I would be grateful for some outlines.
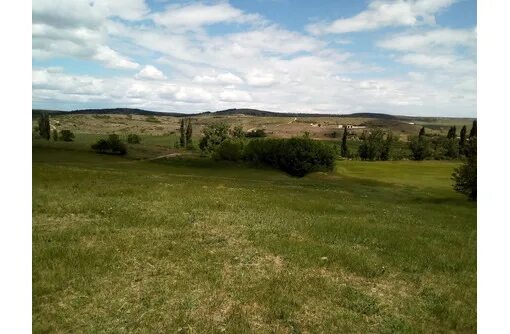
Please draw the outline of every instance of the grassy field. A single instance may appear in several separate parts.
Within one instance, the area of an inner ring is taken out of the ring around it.
[[[275,170],[255,169],[240,165],[214,162],[196,157],[163,159],[151,161],[96,155],[88,150],[88,138],[77,135],[76,143],[56,143],[34,140],[33,153],[33,332],[54,332],[240,333],[247,332],[303,333],[346,332],[367,333],[476,332],[476,205],[452,191],[450,176],[457,163],[429,161],[370,162],[338,161],[334,173],[315,173],[299,180]],[[146,139],[149,154],[171,151],[172,147],[163,137]]]

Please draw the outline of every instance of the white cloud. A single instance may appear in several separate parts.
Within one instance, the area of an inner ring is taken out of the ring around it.
[[[387,112],[397,114],[457,115],[476,114],[476,78],[471,75],[446,75],[427,71],[418,77],[412,76],[405,78],[357,80],[341,76],[310,76],[306,84],[286,85],[275,87],[258,87],[254,90],[235,89],[212,85],[205,89],[198,84],[194,85],[184,79],[180,80],[169,79],[157,81],[122,77],[100,78],[65,73],[60,69],[51,68],[47,69],[34,69],[33,74],[33,102],[38,103],[45,101],[59,101],[71,105],[94,102],[120,106],[166,111],[196,112],[200,111],[225,109],[235,107],[250,107],[268,110],[294,112],[346,113],[359,112]]]
[[[231,73],[232,72],[228,72],[215,75],[217,74],[211,75],[199,75],[194,77],[193,80],[194,82],[206,84],[222,84],[231,85],[242,84],[243,80],[238,76]]]
[[[438,48],[446,48],[463,47],[476,48],[476,29],[452,29],[444,28],[418,33],[394,35],[377,43],[378,46],[383,48],[401,51],[408,51],[427,50],[434,48],[439,51]]]
[[[252,22],[261,18],[257,15],[249,15],[227,3],[220,3],[209,5],[198,3],[199,4],[177,5],[171,5],[167,7],[165,11],[152,14],[151,17],[155,23],[167,27],[175,28],[196,29],[205,26],[220,23],[233,23],[231,22],[241,23]]]
[[[248,92],[244,91],[234,90],[226,90],[220,93],[220,99],[221,101],[234,102],[247,102],[252,101],[252,97],[251,96]]]
[[[129,69],[135,69],[139,67],[139,64],[130,60],[127,58],[121,55],[117,52],[111,49],[107,46],[99,46],[96,51],[92,59],[100,61],[104,63],[106,67],[112,68]]]
[[[368,112],[384,112],[398,114],[463,115],[476,113],[476,33],[471,29],[438,29],[393,35],[376,44],[383,49],[396,51],[391,57],[396,61],[416,68],[404,69],[409,75],[392,74],[375,64],[363,63],[357,53],[347,53],[338,48],[344,43],[357,41],[334,38],[327,40],[269,24],[259,17],[242,11],[227,3],[170,6],[160,12],[147,13],[147,8],[138,1],[126,2],[126,9],[121,2],[96,1],[92,7],[79,1],[51,3],[45,0],[38,0],[34,6],[33,41],[33,57],[70,57],[96,61],[106,67],[141,70],[123,73],[109,71],[97,76],[77,75],[59,68],[33,69],[33,99],[35,107],[53,103],[81,106],[89,104],[141,108],[152,110],[194,112],[241,107],[250,107],[275,111],[337,113]],[[444,0],[432,1],[389,2],[375,1],[368,6],[376,26],[432,23],[436,12],[447,5]],[[235,33],[209,33],[207,27],[216,23],[239,24]],[[163,64],[172,70],[165,76],[156,66]],[[384,20],[374,16],[376,12],[390,19]],[[141,60],[155,65],[140,66]],[[151,19],[160,21],[152,25]],[[122,20],[111,18],[118,15]]]
[[[455,57],[448,55],[438,55],[416,54],[408,54],[403,56],[398,59],[404,63],[416,65],[428,68],[442,68],[450,66],[455,62]]]
[[[248,72],[245,77],[248,84],[252,86],[263,87],[271,86],[275,83],[275,79],[273,73],[260,71],[261,70],[253,70],[249,72]]]
[[[438,71],[452,75],[466,73],[476,76],[476,29],[453,29],[444,28],[425,31],[393,35],[376,43],[379,47],[404,53],[394,57],[395,60],[401,63],[414,66],[429,71]]]
[[[136,20],[143,19],[150,11],[146,4],[144,0],[110,0],[106,1],[104,0],[94,1],[89,1],[89,3],[95,3],[95,5],[101,5],[105,6],[109,16],[117,16],[123,19],[128,20]]]
[[[137,73],[135,77],[138,79],[157,80],[162,80],[166,79],[166,77],[160,70],[155,67],[151,65],[146,65]]]
[[[297,33],[286,30],[273,25],[266,27],[249,31],[232,34],[227,36],[227,40],[228,44],[238,48],[242,55],[242,50],[249,50],[249,52],[272,53],[281,53],[290,54],[305,51],[314,51],[319,50],[325,47],[326,43],[302,34]]]
[[[476,73],[476,63],[472,60],[460,58],[451,54],[443,54],[445,55],[437,54],[433,55],[429,54],[424,54],[412,53],[410,54],[406,54],[397,58],[399,62],[416,66],[428,69],[442,69],[445,73],[460,72],[467,72]]]
[[[455,0],[411,0],[407,1],[403,0],[390,1],[384,0],[374,0],[368,5],[368,9],[350,18],[341,18],[329,23],[316,23],[308,25],[307,29],[310,33],[318,35],[323,34],[336,34],[378,29],[379,28],[393,26],[413,26],[421,24],[435,24],[435,14],[440,10],[446,8],[455,2]]]
[[[179,101],[191,103],[207,102],[212,100],[212,94],[205,90],[201,88],[197,87],[181,87],[175,94],[175,99]]]
[[[56,56],[69,56],[99,61],[111,68],[132,69],[137,68],[138,64],[107,46],[108,39],[104,25],[108,16],[116,16],[126,19],[140,19],[149,11],[143,0],[120,1],[116,0],[104,1],[91,1],[39,0],[33,2],[32,11],[33,22],[32,27],[32,42],[33,58],[46,58]]]

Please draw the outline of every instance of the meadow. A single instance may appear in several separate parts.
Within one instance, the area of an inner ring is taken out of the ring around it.
[[[33,331],[37,333],[54,332],[240,333],[248,332],[305,333],[343,332],[371,333],[476,332],[476,204],[452,190],[450,175],[459,162],[437,161],[406,161],[370,162],[338,160],[334,172],[311,174],[303,178],[295,178],[279,171],[211,160],[191,154],[152,160],[147,158],[174,153],[174,135],[146,133],[140,146],[129,146],[127,157],[96,155],[89,148],[99,133],[78,134],[74,143],[33,140]]]

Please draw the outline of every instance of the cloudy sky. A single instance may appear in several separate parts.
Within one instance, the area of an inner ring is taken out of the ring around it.
[[[394,114],[433,116],[476,116],[476,0],[372,0],[292,1],[288,0],[214,1],[74,0],[32,0],[32,103],[34,108],[70,110],[85,108],[131,107],[160,111],[195,112],[247,107],[274,111],[328,113],[380,112]]]

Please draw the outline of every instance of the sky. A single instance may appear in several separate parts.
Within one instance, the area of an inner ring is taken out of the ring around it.
[[[63,110],[128,107],[158,111],[191,113],[236,108],[253,108],[278,112],[344,114],[363,112],[373,112],[399,115],[476,117],[476,0],[330,0],[173,1],[151,0],[32,0],[32,107]]]

